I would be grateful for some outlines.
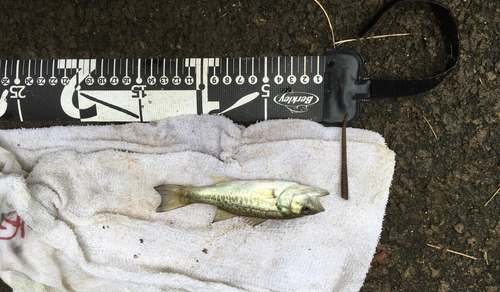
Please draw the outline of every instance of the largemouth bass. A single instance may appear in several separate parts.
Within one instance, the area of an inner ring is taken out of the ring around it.
[[[330,194],[325,190],[292,182],[272,180],[235,180],[219,176],[209,175],[215,184],[207,187],[196,187],[167,184],[155,187],[156,191],[161,195],[162,201],[156,212],[163,212],[173,210],[194,203],[203,203],[218,206],[213,222],[229,219],[236,216],[246,216],[246,221],[253,226],[257,225],[269,219],[288,219],[316,214],[325,210],[317,198]]]

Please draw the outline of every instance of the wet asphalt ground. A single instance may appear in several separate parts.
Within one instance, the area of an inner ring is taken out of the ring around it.
[[[500,291],[500,195],[485,204],[500,187],[500,28],[500,2],[488,0],[444,0],[458,20],[461,45],[458,69],[432,91],[411,97],[373,100],[363,104],[363,118],[354,126],[378,132],[384,136],[389,147],[396,152],[397,162],[378,251],[361,291]],[[314,1],[268,0],[238,1],[135,1],[86,1],[82,0],[54,1],[0,1],[0,59],[117,58],[225,57],[311,55],[324,55],[325,49],[332,47],[331,35],[324,14]],[[426,4],[409,3],[401,5],[385,16],[370,35],[408,33],[412,35],[346,43],[336,47],[357,50],[365,60],[364,76],[372,78],[420,78],[434,75],[443,71],[447,59],[436,20]],[[322,4],[331,17],[336,40],[353,39],[387,1],[377,0],[344,1],[338,0],[321,0]],[[65,123],[49,122],[0,122],[0,128],[41,127]],[[447,250],[455,251],[475,258],[453,253]],[[0,291],[11,291],[6,285]]]

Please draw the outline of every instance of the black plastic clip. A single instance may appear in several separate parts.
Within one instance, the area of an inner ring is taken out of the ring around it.
[[[360,118],[361,112],[360,102],[364,100],[368,100],[370,96],[370,80],[361,77],[363,66],[363,61],[361,57],[357,52],[350,50],[329,50],[326,52],[325,81],[325,95],[323,123],[333,126],[342,126],[344,117],[349,114],[347,125],[351,126]]]

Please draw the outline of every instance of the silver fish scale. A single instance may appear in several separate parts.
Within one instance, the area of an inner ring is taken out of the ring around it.
[[[271,192],[275,192],[273,188],[264,188],[251,183],[243,183],[234,184],[230,182],[228,183],[221,183],[211,187],[199,188],[194,188],[187,198],[194,203],[205,203],[215,205],[228,212],[239,215],[266,218],[281,218],[283,217],[277,208],[275,198],[271,199],[268,197],[272,196]]]
[[[216,205],[220,208],[228,212],[235,214],[254,217],[265,218],[274,218],[279,219],[283,217],[281,213],[279,211],[269,210],[265,210],[249,207],[251,206],[241,206],[229,204],[223,204],[219,205]]]

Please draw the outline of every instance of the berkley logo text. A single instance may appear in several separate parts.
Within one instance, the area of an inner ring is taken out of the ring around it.
[[[315,95],[310,93],[300,92],[290,92],[286,93],[280,94],[274,97],[274,102],[278,104],[286,107],[293,113],[303,113],[307,111],[309,106],[313,105],[319,101],[319,97]]]

